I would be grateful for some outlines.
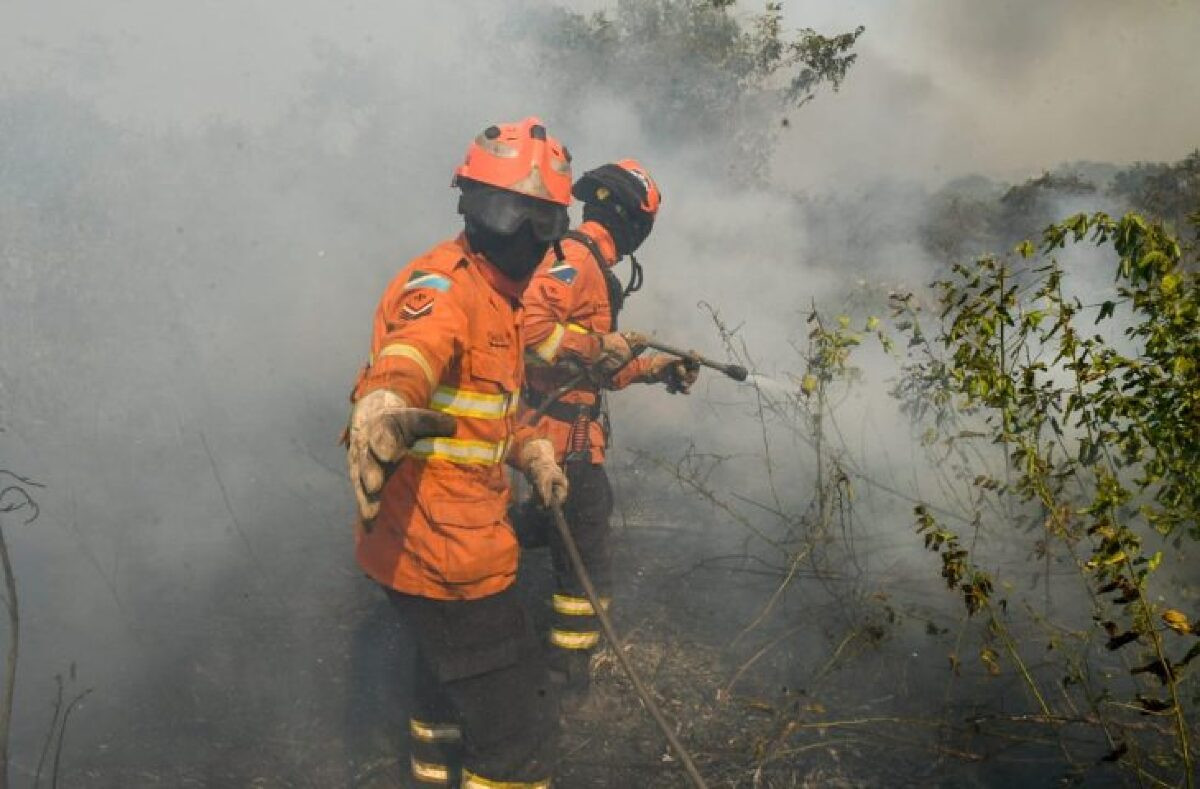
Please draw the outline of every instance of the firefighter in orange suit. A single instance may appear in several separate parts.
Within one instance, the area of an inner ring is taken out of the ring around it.
[[[638,335],[617,332],[617,317],[626,296],[640,287],[642,269],[632,254],[649,234],[661,203],[661,191],[642,165],[633,160],[624,160],[584,173],[572,191],[584,206],[584,222],[561,242],[562,256],[549,255],[537,270],[525,294],[525,340],[527,353],[526,418],[537,418],[534,426],[554,443],[556,460],[564,465],[571,492],[563,508],[584,561],[605,602],[610,589],[609,521],[613,508],[612,490],[603,465],[608,435],[602,391],[623,388],[632,383],[665,383],[669,391],[686,393],[696,379],[698,365],[666,355],[638,355]],[[593,609],[574,575],[558,535],[541,507],[526,504],[515,510],[523,534],[549,537],[556,578],[550,636],[552,674],[565,685],[564,703],[570,706],[586,697],[590,675],[588,662],[600,636]],[[632,276],[624,287],[612,270],[622,256],[631,257]],[[576,380],[556,401],[545,401]]]
[[[412,633],[418,655],[410,731],[412,776],[419,784],[517,788],[549,786],[558,715],[540,644],[514,588],[519,548],[506,513],[510,492],[504,466],[506,460],[524,471],[544,502],[565,500],[567,483],[550,442],[515,421],[523,374],[522,292],[536,266],[567,229],[571,179],[568,152],[535,117],[517,123],[489,127],[475,139],[455,176],[465,231],[409,262],[389,284],[376,311],[370,357],[353,390],[347,461],[361,516],[356,530],[357,560],[369,576],[382,585]]]

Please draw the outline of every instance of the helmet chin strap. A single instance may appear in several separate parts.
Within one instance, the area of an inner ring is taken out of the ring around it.
[[[552,244],[555,254],[557,262],[562,262],[565,258],[565,256],[561,244],[561,240],[555,240]]]
[[[623,293],[625,297],[640,290],[644,282],[644,270],[640,263],[631,252],[628,256],[631,263],[631,272],[629,282],[625,285]]]

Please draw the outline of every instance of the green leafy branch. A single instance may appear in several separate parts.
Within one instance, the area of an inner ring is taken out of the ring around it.
[[[1019,245],[1014,263],[990,257],[952,267],[951,276],[933,284],[941,329],[931,341],[922,331],[912,295],[892,300],[897,329],[909,336],[910,357],[893,392],[913,417],[933,420],[935,435],[950,432],[950,440],[984,440],[1004,448],[1005,480],[990,487],[997,495],[1040,507],[1046,536],[1065,546],[1112,614],[1100,617],[1110,651],[1141,643],[1148,656],[1131,674],[1156,678],[1166,698],[1137,694],[1136,703],[1145,712],[1172,716],[1177,753],[1191,785],[1191,736],[1178,691],[1184,668],[1200,653],[1197,645],[1173,663],[1164,637],[1167,629],[1180,636],[1196,634],[1183,613],[1154,604],[1146,588],[1162,559],[1161,550],[1148,556],[1142,545],[1147,534],[1200,536],[1200,318],[1200,282],[1181,265],[1182,247],[1163,227],[1131,213],[1118,220],[1101,213],[1075,216],[1045,230],[1039,252],[1029,241]],[[1117,260],[1114,298],[1087,306],[1063,290],[1068,273],[1054,256],[1058,249],[1085,242],[1112,248]],[[962,590],[969,615],[986,605],[990,585],[972,583],[979,575],[956,538],[919,509],[917,526],[931,549],[941,553],[947,583]],[[1120,327],[1125,342],[1119,348],[1081,321],[1095,311],[1092,326],[1107,322]]]

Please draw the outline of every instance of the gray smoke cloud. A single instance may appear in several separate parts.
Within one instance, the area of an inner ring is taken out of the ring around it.
[[[721,355],[705,302],[743,335],[767,375],[797,369],[810,304],[843,303],[858,277],[917,286],[932,265],[913,239],[923,189],[969,171],[1003,176],[1078,157],[1112,161],[1178,158],[1195,144],[1200,87],[1188,60],[1200,35],[1200,11],[1192,4],[1020,3],[946,10],[939,4],[820,3],[788,8],[788,21],[834,32],[867,24],[859,61],[842,90],[790,115],[768,185],[734,187],[702,167],[704,146],[682,148],[647,131],[639,98],[612,89],[564,99],[545,78],[536,44],[502,39],[512,25],[538,27],[553,10],[549,3],[249,3],[205,4],[123,0],[94,15],[82,2],[8,4],[0,14],[0,465],[40,480],[43,518],[26,528],[6,527],[21,587],[24,637],[13,755],[17,775],[29,776],[40,752],[55,675],[77,663],[80,687],[96,687],[71,724],[80,785],[148,771],[163,781],[250,782],[259,763],[321,786],[343,781],[319,772],[353,746],[325,738],[330,727],[356,731],[378,688],[354,686],[355,670],[386,677],[389,640],[371,629],[376,600],[350,560],[350,500],[335,439],[346,416],[346,393],[365,352],[374,302],[397,267],[459,227],[448,179],[472,134],[491,122],[537,112],[572,149],[579,169],[627,155],[644,160],[665,188],[663,217],[643,252],[649,283],[624,316],[624,324]],[[691,439],[706,450],[753,457],[762,447],[746,416],[754,394],[708,375],[698,396],[686,401],[643,388],[614,398],[620,460],[641,449],[667,456]],[[896,420],[876,381],[877,395],[852,401],[851,445]],[[780,470],[803,480],[811,472],[803,445],[786,443]],[[731,469],[729,479],[760,487],[754,465]],[[888,437],[888,457],[906,453],[903,427]]]
[[[1200,119],[1200,84],[1190,55],[1200,34],[1200,9],[1193,3],[1162,0],[1144,3],[1015,0],[1011,2],[976,4],[851,2],[787,7],[793,22],[841,27],[864,23],[870,32],[861,42],[861,62],[836,101],[826,102],[819,112],[798,113],[788,140],[779,153],[777,175],[788,182],[814,186],[899,177],[935,184],[971,172],[1017,179],[1027,177],[1029,169],[1077,159],[1116,162],[1176,160],[1196,146]]]

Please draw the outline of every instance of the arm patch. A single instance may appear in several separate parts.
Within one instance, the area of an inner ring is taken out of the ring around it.
[[[578,272],[572,265],[564,260],[557,263],[548,270],[549,274],[556,279],[570,286],[576,279]]]
[[[449,291],[452,283],[450,279],[444,275],[420,270],[416,270],[410,276],[404,287],[404,291],[408,291],[425,288],[430,288],[443,293]]]
[[[410,292],[406,295],[401,304],[401,317],[410,320],[419,318],[432,312],[435,300],[435,291],[430,288],[421,288]]]

